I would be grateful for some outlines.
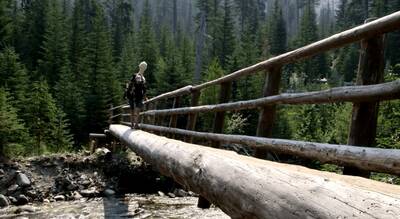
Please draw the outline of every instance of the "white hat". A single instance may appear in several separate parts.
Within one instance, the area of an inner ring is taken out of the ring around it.
[[[147,63],[144,61],[139,64],[139,68],[144,72],[147,68]]]

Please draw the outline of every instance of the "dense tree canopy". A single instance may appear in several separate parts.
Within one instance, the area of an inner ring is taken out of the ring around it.
[[[0,4],[0,122],[1,149],[9,153],[24,153],[32,149],[37,152],[79,149],[87,142],[88,132],[100,132],[107,127],[108,107],[123,104],[123,86],[138,69],[139,62],[145,61],[149,64],[145,76],[148,83],[149,97],[173,90],[183,86],[216,78],[293,49],[306,45],[329,35],[362,24],[368,17],[380,17],[400,9],[400,0],[341,0],[337,1],[295,0],[200,0],[194,1],[114,0],[110,1],[88,0],[2,0]],[[283,70],[282,91],[312,90],[353,83],[356,77],[359,54],[359,43],[286,66]],[[343,115],[350,113],[347,105],[332,106],[288,107],[278,113],[279,121],[274,135],[289,138],[345,143],[345,134],[348,121]],[[261,74],[245,77],[233,83],[232,92],[233,101],[261,97],[265,74]],[[386,73],[392,80],[400,76],[400,31],[386,35]],[[381,115],[382,127],[378,143],[386,147],[398,144],[398,129],[397,116],[387,117],[389,113]],[[257,111],[245,111],[241,114],[235,114],[235,118],[241,120],[240,130],[228,129],[233,133],[255,134],[257,119]],[[204,92],[200,102],[209,104],[217,102],[218,87]],[[385,112],[398,112],[398,102],[382,106]],[[201,128],[210,126],[212,118],[208,115],[200,119]],[[10,145],[19,145],[14,152],[9,151]],[[10,131],[15,132],[15,136],[10,136]]]

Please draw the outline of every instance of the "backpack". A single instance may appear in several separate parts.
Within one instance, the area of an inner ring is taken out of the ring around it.
[[[142,97],[143,96],[144,88],[146,82],[145,77],[139,74],[135,74],[127,85],[126,88],[124,96],[130,100],[133,100],[137,95]]]

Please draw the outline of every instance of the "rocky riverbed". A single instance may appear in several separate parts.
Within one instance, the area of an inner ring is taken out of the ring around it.
[[[184,190],[171,180],[160,175],[133,153],[129,152],[114,154],[104,148],[100,148],[93,154],[68,154],[43,156],[12,160],[0,164],[0,218],[117,218],[121,217],[138,218],[223,218],[228,217],[217,208],[213,208],[206,210],[197,209],[196,205],[197,199],[196,194]]]

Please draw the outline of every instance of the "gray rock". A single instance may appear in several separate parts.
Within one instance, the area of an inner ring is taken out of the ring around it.
[[[105,156],[110,153],[112,152],[108,149],[106,148],[100,148],[96,149],[96,150],[94,154],[99,157],[100,156]]]
[[[158,191],[158,195],[162,197],[166,196],[165,195],[162,191]]]
[[[37,195],[36,191],[32,190],[30,190],[25,193],[28,197],[35,198]]]
[[[78,192],[76,190],[73,194],[73,196],[72,196],[74,200],[79,200],[84,197]]]
[[[27,205],[25,206],[19,207],[16,211],[17,214],[19,214],[23,212],[32,213],[37,211],[37,209],[31,206]]]
[[[17,203],[17,199],[15,197],[11,196],[8,197],[8,198],[12,204],[16,204]]]
[[[0,169],[0,175],[4,175],[4,173],[5,173],[3,169]]]
[[[21,173],[17,173],[16,180],[17,180],[17,184],[22,187],[26,187],[31,185],[31,181],[29,179],[25,174]]]
[[[115,195],[115,191],[110,189],[106,189],[104,192],[104,195],[108,197],[113,196]]]
[[[57,201],[65,201],[65,196],[63,195],[58,195],[53,198]]]
[[[171,198],[175,198],[176,196],[176,195],[172,193],[168,193],[167,195]]]
[[[188,196],[188,193],[185,191],[181,189],[176,189],[175,188],[174,193],[177,197],[184,197]]]
[[[97,195],[98,193],[95,188],[91,188],[89,189],[81,190],[79,193],[84,197],[93,197]]]
[[[28,203],[29,201],[29,200],[26,196],[21,194],[21,196],[20,194],[17,198],[17,203],[15,204],[20,205],[24,205]]]
[[[44,198],[43,203],[50,203],[50,200],[49,199],[45,199]]]
[[[16,191],[18,190],[19,186],[20,185],[14,184],[10,186],[7,190],[8,194],[12,194]]]
[[[6,207],[9,206],[10,203],[9,202],[8,198],[1,194],[0,195],[0,208]]]

